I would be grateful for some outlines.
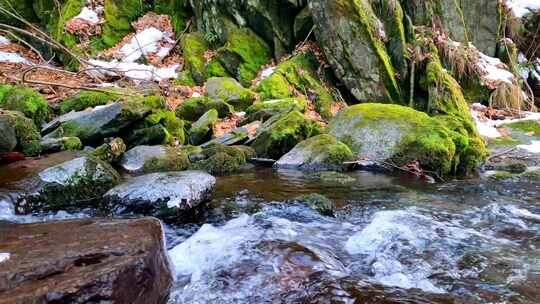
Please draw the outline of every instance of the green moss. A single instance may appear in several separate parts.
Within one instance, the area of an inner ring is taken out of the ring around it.
[[[66,31],[65,24],[74,17],[79,14],[84,6],[85,0],[66,0],[62,5],[59,11],[51,10],[54,14],[49,18],[49,22],[47,26],[49,32],[54,39],[76,53],[80,53],[83,51],[77,49],[76,46],[79,42],[78,37]],[[65,54],[60,54],[60,58],[62,62],[72,69],[77,68],[77,62],[72,58]]]
[[[175,33],[181,33],[184,29],[188,20],[192,15],[192,12],[189,0],[155,0],[154,3],[154,11],[158,14],[165,14],[171,16],[174,30]]]
[[[141,0],[106,0],[104,7],[104,16],[106,21],[102,28],[102,34],[101,39],[106,47],[112,47],[117,43],[127,34],[132,31],[131,22],[143,14],[144,8]]]
[[[90,155],[102,160],[110,163],[118,161],[123,155],[126,151],[126,146],[124,142],[121,138],[115,138],[110,141],[100,146],[90,153]]]
[[[159,124],[159,125],[163,126],[165,133],[165,137],[162,143],[165,144],[175,145],[178,144],[184,144],[185,138],[184,121],[176,117],[175,113],[171,111],[167,110],[157,110],[145,118],[144,125],[146,127],[154,126]]]
[[[205,95],[211,99],[224,101],[234,107],[235,111],[241,111],[252,105],[256,98],[256,94],[252,91],[241,86],[235,79],[226,77],[213,77],[208,79],[205,85]]]
[[[169,171],[182,171],[188,169],[190,166],[188,155],[184,150],[176,148],[170,147],[166,147],[166,155],[158,157],[155,157],[146,162],[143,167],[143,172],[146,173],[158,172]]]
[[[206,69],[208,77],[228,77],[232,76],[230,74],[217,59],[214,58],[207,64]]]
[[[195,121],[210,109],[217,109],[220,119],[232,115],[234,112],[234,108],[230,105],[223,101],[217,100],[213,100],[206,97],[198,97],[196,98],[191,98],[183,102],[176,110],[176,116],[182,119],[189,121]]]
[[[294,147],[293,151],[297,151],[304,157],[302,163],[298,169],[306,171],[323,171],[328,170],[341,171],[345,168],[343,163],[347,161],[351,161],[354,157],[353,153],[349,147],[332,136],[327,134],[322,134],[304,140]]]
[[[0,110],[0,119],[5,120],[11,125],[12,125],[15,131],[17,139],[17,145],[16,149],[22,151],[25,155],[29,156],[33,156],[38,155],[41,151],[41,143],[40,145],[41,136],[37,128],[34,123],[31,119],[25,117],[21,112],[13,111],[4,111]]]
[[[540,181],[540,170],[533,170],[535,171],[530,171],[522,173],[516,174],[517,173],[503,172],[498,172],[488,177],[491,179],[497,181],[525,181],[536,182]]]
[[[223,175],[237,172],[245,165],[246,165],[249,158],[254,157],[255,153],[251,148],[244,146],[226,146],[217,144],[213,144],[203,150],[200,154],[202,159],[192,163],[191,168],[194,169],[204,170],[212,174],[219,175]]]
[[[230,22],[226,24],[228,34],[227,41],[224,46],[218,49],[216,53],[216,57],[229,73],[235,77],[243,86],[247,87],[251,86],[251,81],[256,78],[258,72],[262,66],[270,62],[271,56],[268,45],[250,29],[246,28],[239,28]]]
[[[246,121],[251,122],[251,121],[260,120],[264,121],[275,115],[290,111],[291,110],[297,110],[301,112],[305,112],[307,108],[306,101],[302,98],[288,98],[284,99],[274,100],[269,100],[262,102],[256,103],[246,109]]]
[[[218,119],[218,113],[216,109],[211,109],[199,118],[192,126],[189,132],[189,143],[192,145],[199,145],[210,139],[211,133],[212,135],[212,130],[213,126],[217,123]]]
[[[311,208],[317,211],[322,215],[327,216],[334,216],[335,206],[333,202],[329,199],[323,195],[316,193],[310,193],[312,194],[303,195],[296,198],[295,200],[303,202],[307,204]]]
[[[496,147],[501,146],[515,146],[521,144],[522,142],[518,140],[511,137],[505,136],[506,137],[501,137],[497,138],[489,139],[488,144],[490,146]]]
[[[73,111],[80,111],[97,106],[106,104],[118,100],[118,95],[100,92],[90,91],[82,91],[69,97],[63,101],[59,104],[59,110],[60,114],[64,114]]]
[[[34,121],[36,125],[40,126],[48,119],[50,112],[49,105],[43,96],[29,88],[23,87],[6,87],[0,95],[3,95],[3,99],[0,99],[0,108],[21,112],[26,116]]]
[[[190,70],[183,70],[182,72],[178,73],[178,77],[174,80],[175,85],[193,87],[197,85],[192,75]]]
[[[280,99],[294,97],[294,90],[291,90],[292,87],[304,95],[309,97],[315,106],[315,108],[323,118],[328,119],[332,117],[331,109],[333,102],[333,98],[331,94],[317,75],[317,71],[319,64],[313,53],[302,53],[280,64],[276,69],[272,75],[265,79],[257,86],[256,91],[260,93],[262,100],[273,99]]]
[[[319,125],[306,117],[298,111],[294,110],[274,117],[264,123],[258,131],[258,135],[251,145],[257,153],[257,155],[274,159],[278,159],[293,148],[297,144],[303,140],[321,133],[321,129]]]
[[[205,53],[209,48],[204,40],[203,35],[199,32],[195,32],[187,34],[182,37],[182,49],[184,57],[186,64],[186,68],[191,71],[192,77],[198,85],[202,85],[207,78],[206,67],[206,60],[204,56]]]
[[[534,120],[523,120],[525,121],[520,121],[503,125],[513,130],[516,130],[521,131],[525,133],[531,134],[537,138],[540,138],[540,121]]]
[[[33,0],[0,0],[0,7],[7,9],[11,12],[17,14],[22,17],[26,20],[32,22],[37,20],[36,16],[33,9]],[[20,25],[21,23],[16,19],[0,13],[0,22],[9,24],[14,25]]]
[[[82,143],[80,139],[76,137],[66,137],[61,146],[61,150],[63,151],[70,150],[79,150],[83,148]]]
[[[0,106],[2,103],[4,98],[7,94],[8,93],[13,89],[14,89],[14,86],[10,85],[0,85]]]

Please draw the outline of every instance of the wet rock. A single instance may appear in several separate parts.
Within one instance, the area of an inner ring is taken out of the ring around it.
[[[223,77],[214,77],[207,80],[205,87],[205,96],[215,100],[222,100],[234,107],[235,111],[241,111],[252,105],[256,97],[255,93],[250,90],[245,88],[233,78]]]
[[[0,303],[93,303],[97,302],[118,303],[161,303],[166,299],[172,280],[162,237],[163,233],[159,220],[148,218],[132,220],[76,220],[28,224],[0,224],[0,252],[9,253],[9,258],[0,263]]]
[[[486,164],[485,167],[486,170],[490,170],[503,171],[511,173],[522,173],[526,171],[528,167],[526,163],[524,162],[514,161],[510,160],[508,161],[504,161]]]
[[[198,145],[203,143],[207,140],[212,136],[213,127],[218,121],[218,113],[216,109],[211,109],[199,118],[192,126],[189,132],[188,140],[191,145]]]
[[[189,166],[188,154],[181,149],[171,147],[162,145],[158,145],[154,146],[138,146],[131,149],[125,153],[120,161],[121,168],[132,174],[140,174],[163,171],[177,171],[186,170]]]
[[[353,159],[353,154],[349,147],[332,136],[326,134],[322,134],[308,139],[301,142],[276,162],[275,167],[279,169],[291,169],[309,171],[341,171],[345,169],[344,163]]]
[[[17,144],[17,139],[15,130],[11,124],[6,120],[4,120],[0,119],[0,152],[10,152],[14,150]]]
[[[205,113],[212,109],[217,110],[220,118],[223,118],[232,115],[234,112],[234,108],[226,102],[219,100],[213,100],[206,97],[198,97],[189,99],[182,103],[176,110],[176,116],[182,119],[189,121],[195,121],[201,117]]]
[[[41,146],[40,144],[41,136],[32,119],[26,118],[21,112],[15,111],[8,111],[0,110],[0,126],[4,125],[4,126],[8,125],[12,127],[15,133],[17,143],[15,149],[20,151],[29,156],[33,156],[39,154],[41,151]],[[9,139],[10,134],[8,129],[2,127],[3,132],[6,132],[6,138],[0,141],[8,141],[2,144],[11,147],[13,138]]]
[[[303,202],[307,204],[311,208],[318,211],[321,215],[330,216],[334,216],[335,206],[333,202],[329,199],[323,195],[316,193],[311,193],[313,194],[304,195],[297,197],[295,200]]]
[[[316,123],[308,118],[298,111],[295,110],[290,112],[273,117],[267,121],[258,129],[256,138],[251,144],[259,157],[264,157],[274,159],[278,159],[292,149],[298,143],[312,136],[317,135],[321,132],[320,126]]]
[[[78,210],[89,207],[99,207],[99,200],[102,194],[120,182],[120,176],[109,164],[91,156],[83,156],[59,164],[41,171],[34,176],[21,180],[14,185],[13,188],[19,190],[23,193],[20,198],[16,203],[16,213],[23,214],[63,210]]]
[[[106,162],[113,163],[118,161],[122,156],[126,150],[126,146],[124,142],[121,138],[113,138],[115,139],[110,139],[105,143],[94,150],[89,154]]]
[[[115,136],[146,116],[149,113],[150,109],[141,103],[135,101],[118,102],[106,105],[96,107],[89,111],[71,112],[61,116],[44,126],[42,133],[48,133],[45,138],[72,137],[79,137],[84,144],[89,143],[98,142],[104,138]]]
[[[62,137],[58,138],[43,138],[40,142],[42,148],[42,152],[53,153],[68,150],[78,150],[82,149],[82,144],[79,138],[75,137]]]
[[[153,173],[136,177],[129,180],[117,186],[109,191],[104,195],[104,199],[115,214],[136,214],[153,215],[168,221],[177,221],[182,219],[189,214],[200,204],[210,199],[216,181],[214,177],[207,173],[200,171],[183,171],[181,172]]]
[[[252,148],[245,146],[226,146],[218,144],[211,144],[199,152],[191,153],[189,157],[191,161],[191,168],[202,170],[215,175],[222,175],[234,173],[239,171],[247,164],[250,159],[256,156],[255,152]]]

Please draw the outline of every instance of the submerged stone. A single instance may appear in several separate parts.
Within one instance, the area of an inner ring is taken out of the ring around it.
[[[180,172],[153,173],[132,178],[124,183],[112,189],[105,194],[104,198],[114,214],[136,214],[153,215],[168,221],[177,221],[181,220],[188,215],[200,204],[210,199],[216,181],[214,177],[207,173],[200,171],[184,171]]]
[[[0,252],[9,252],[9,259],[0,261],[1,303],[88,303],[97,298],[100,302],[121,303],[161,303],[167,298],[172,282],[172,276],[163,239],[163,231],[159,221],[151,218],[125,220],[89,219],[23,224],[0,223]],[[138,285],[142,288],[132,288]]]
[[[322,215],[329,216],[334,216],[335,206],[333,202],[325,196],[317,193],[314,193],[306,195],[302,195],[296,198],[295,200],[306,203],[309,207],[317,211]]]

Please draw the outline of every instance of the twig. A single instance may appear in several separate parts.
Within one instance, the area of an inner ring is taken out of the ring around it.
[[[13,33],[13,32],[5,30],[0,30],[0,32],[2,32],[10,36],[16,40],[20,43],[23,44],[39,56],[41,61],[45,62],[46,61],[40,52],[27,42],[23,39]]]
[[[509,149],[508,149],[502,152],[492,155],[486,159],[486,162],[490,162],[492,159],[497,158],[504,155],[514,151],[518,148],[514,147]]]

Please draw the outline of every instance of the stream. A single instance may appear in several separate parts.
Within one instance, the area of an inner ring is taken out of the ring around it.
[[[365,172],[304,174],[299,172],[277,171],[261,168],[218,179],[214,196],[198,222],[177,226],[165,225],[166,242],[175,280],[168,303],[468,303],[540,303],[540,183],[532,181],[496,181],[483,177],[467,180],[448,181],[440,184],[427,184],[410,177],[386,175]],[[324,216],[300,201],[293,200],[297,195],[319,193],[335,202],[335,217]],[[0,220],[27,222],[82,217],[87,215],[61,212],[45,217],[15,216],[5,207],[0,206]]]

